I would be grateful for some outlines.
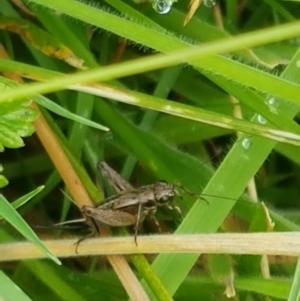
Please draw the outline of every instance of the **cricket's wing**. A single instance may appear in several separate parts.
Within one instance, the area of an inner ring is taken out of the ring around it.
[[[128,226],[136,223],[136,217],[133,215],[127,212],[116,210],[105,209],[105,210],[88,206],[83,206],[81,210],[84,216],[85,215],[91,217],[101,223],[112,227]]]
[[[109,209],[118,210],[120,210],[124,211],[124,208],[132,206],[138,207],[142,200],[141,201],[140,195],[138,190],[134,189],[135,190],[131,190],[125,191],[119,194],[117,194],[106,199],[96,207],[103,210]]]
[[[101,161],[103,162],[98,162],[97,166],[100,170],[104,177],[105,176],[107,178],[108,182],[115,191],[118,194],[126,190],[130,189],[134,189],[134,187],[127,181],[123,178],[114,170],[107,164],[105,163],[107,162]]]

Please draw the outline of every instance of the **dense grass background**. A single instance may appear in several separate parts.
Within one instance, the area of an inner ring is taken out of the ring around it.
[[[33,225],[50,225],[56,222],[80,217],[80,211],[60,191],[67,188],[78,207],[104,199],[99,185],[94,185],[100,178],[95,164],[104,159],[136,187],[163,179],[172,183],[178,183],[196,194],[204,194],[206,202],[181,192],[182,196],[173,202],[182,209],[182,219],[169,210],[160,210],[157,215],[165,232],[182,234],[224,232],[299,231],[299,129],[296,118],[300,101],[299,74],[300,63],[299,50],[300,23],[296,21],[300,13],[298,1],[219,1],[213,6],[204,1],[187,25],[183,26],[188,10],[188,1],[178,0],[168,14],[160,15],[147,3],[136,4],[130,0],[114,1],[37,0],[26,1],[27,11],[7,0],[1,0],[1,50],[0,69],[3,73],[0,98],[0,146],[5,149],[0,158],[3,169],[0,179],[2,189],[0,213],[8,223],[3,222],[0,231],[0,241],[13,248],[15,242],[23,239],[20,233],[39,247],[53,260],[58,260],[44,246],[31,229]],[[270,298],[296,300],[299,289],[295,258],[275,257],[245,256],[182,254],[176,253],[146,257],[136,255],[127,258],[130,265],[118,257],[73,258],[75,249],[60,267],[48,259],[27,261],[1,262],[0,296],[5,300],[123,300],[129,297],[136,300],[146,300],[146,294],[152,300],[216,300],[227,299],[222,293],[235,287],[237,300]],[[75,232],[33,229],[41,239],[54,238],[61,242],[66,237],[83,235],[81,230]],[[272,230],[263,207],[253,201],[265,201],[275,226]],[[142,228],[145,234],[156,233],[156,227],[147,220]],[[140,280],[136,282],[130,268]],[[170,56],[154,55],[157,51]],[[96,87],[86,84],[99,82]],[[18,285],[25,294],[21,293],[14,284]],[[22,259],[22,244],[19,255]]]

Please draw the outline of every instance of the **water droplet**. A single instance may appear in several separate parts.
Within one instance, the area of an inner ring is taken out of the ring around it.
[[[277,101],[274,97],[272,97],[268,99],[268,104],[272,106],[277,106],[278,102]]]
[[[173,2],[172,0],[153,0],[152,2],[152,6],[155,11],[160,14],[164,14],[168,13],[171,9]]]
[[[214,6],[216,4],[216,0],[204,0],[203,3],[206,7],[210,8]]]
[[[264,124],[268,123],[267,122],[267,121],[263,116],[259,115],[257,115],[257,119],[259,123]]]
[[[274,114],[278,114],[277,108],[278,104],[278,102],[274,97],[270,97],[272,98],[267,99],[266,103],[268,106],[270,111]]]
[[[252,143],[250,139],[248,138],[246,138],[242,140],[242,144],[243,148],[248,150],[250,147]]]

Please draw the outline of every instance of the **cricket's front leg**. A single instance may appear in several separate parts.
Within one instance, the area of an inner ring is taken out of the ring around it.
[[[148,215],[150,220],[155,224],[159,233],[162,233],[162,230],[159,222],[155,215],[155,214],[157,210],[156,206],[155,208],[148,209],[145,214],[146,215]]]
[[[136,221],[134,229],[135,233],[134,231],[134,240],[136,245],[138,245],[137,242],[138,230],[139,232],[140,225],[143,221],[145,217],[145,215],[143,211],[143,204],[140,202],[138,205],[138,210],[136,218]]]
[[[95,236],[96,234],[96,232],[95,231],[91,231],[90,233],[82,237],[74,244],[75,246],[75,250],[76,254],[78,254],[78,250],[79,244],[83,241],[87,239]]]
[[[167,207],[168,209],[176,211],[180,216],[182,219],[182,213],[180,207],[172,205],[168,205]]]

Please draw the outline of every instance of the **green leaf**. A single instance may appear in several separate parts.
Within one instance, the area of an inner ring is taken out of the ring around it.
[[[300,292],[300,261],[298,256],[298,259],[297,264],[294,276],[293,281],[289,295],[288,299],[286,300],[291,301],[295,301],[299,300]]]
[[[29,301],[31,300],[15,283],[1,271],[0,272],[0,281],[1,285],[0,294],[0,300],[11,301],[16,301],[14,300],[23,301]]]
[[[23,137],[31,136],[34,131],[34,127],[32,123],[38,116],[38,112],[29,107],[31,102],[22,100],[23,101],[13,101],[5,103],[1,103],[0,116],[0,141],[1,149],[4,149],[4,147],[11,148],[18,148],[24,146]],[[2,82],[2,91],[7,89],[6,86],[4,87]]]
[[[48,33],[29,21],[24,19],[18,18],[11,18],[0,16],[0,29],[5,29],[14,32],[24,38],[31,45],[44,53],[49,56],[54,57],[58,59],[63,60],[67,63],[78,68],[83,68],[83,61],[75,56],[70,49],[69,49],[53,37]]]
[[[108,128],[96,123],[92,121],[75,114],[65,109],[49,99],[41,95],[37,95],[33,97],[33,100],[40,105],[57,114],[64,117],[75,121],[88,126],[96,128],[100,130],[106,131],[110,130]],[[16,119],[20,116],[21,117],[30,119],[32,116],[31,117],[31,112],[22,111],[20,112],[16,111],[16,117],[13,113],[13,115],[8,115],[7,119],[11,120]],[[12,81],[2,77],[0,77],[0,79],[7,87],[14,88],[19,87],[21,86]]]
[[[44,186],[40,186],[33,191],[23,196],[16,200],[17,201],[12,202],[12,205],[14,209],[17,209],[25,204],[31,199],[39,193],[44,189]]]
[[[8,201],[1,193],[0,195],[0,215],[6,220],[22,234],[25,238],[33,243],[43,252],[56,263],[60,265],[60,262],[44,245],[41,241],[32,230],[25,221]],[[22,197],[22,198],[15,201],[19,205],[26,202],[41,191],[43,187],[38,188]]]
[[[3,124],[2,125],[0,120],[0,139],[1,149],[2,147],[13,148],[18,148],[24,146],[24,143],[22,139],[19,135],[18,133],[19,131],[12,128],[14,127],[7,126]]]
[[[6,186],[9,182],[8,181],[4,176],[0,174],[0,188],[2,188]]]

